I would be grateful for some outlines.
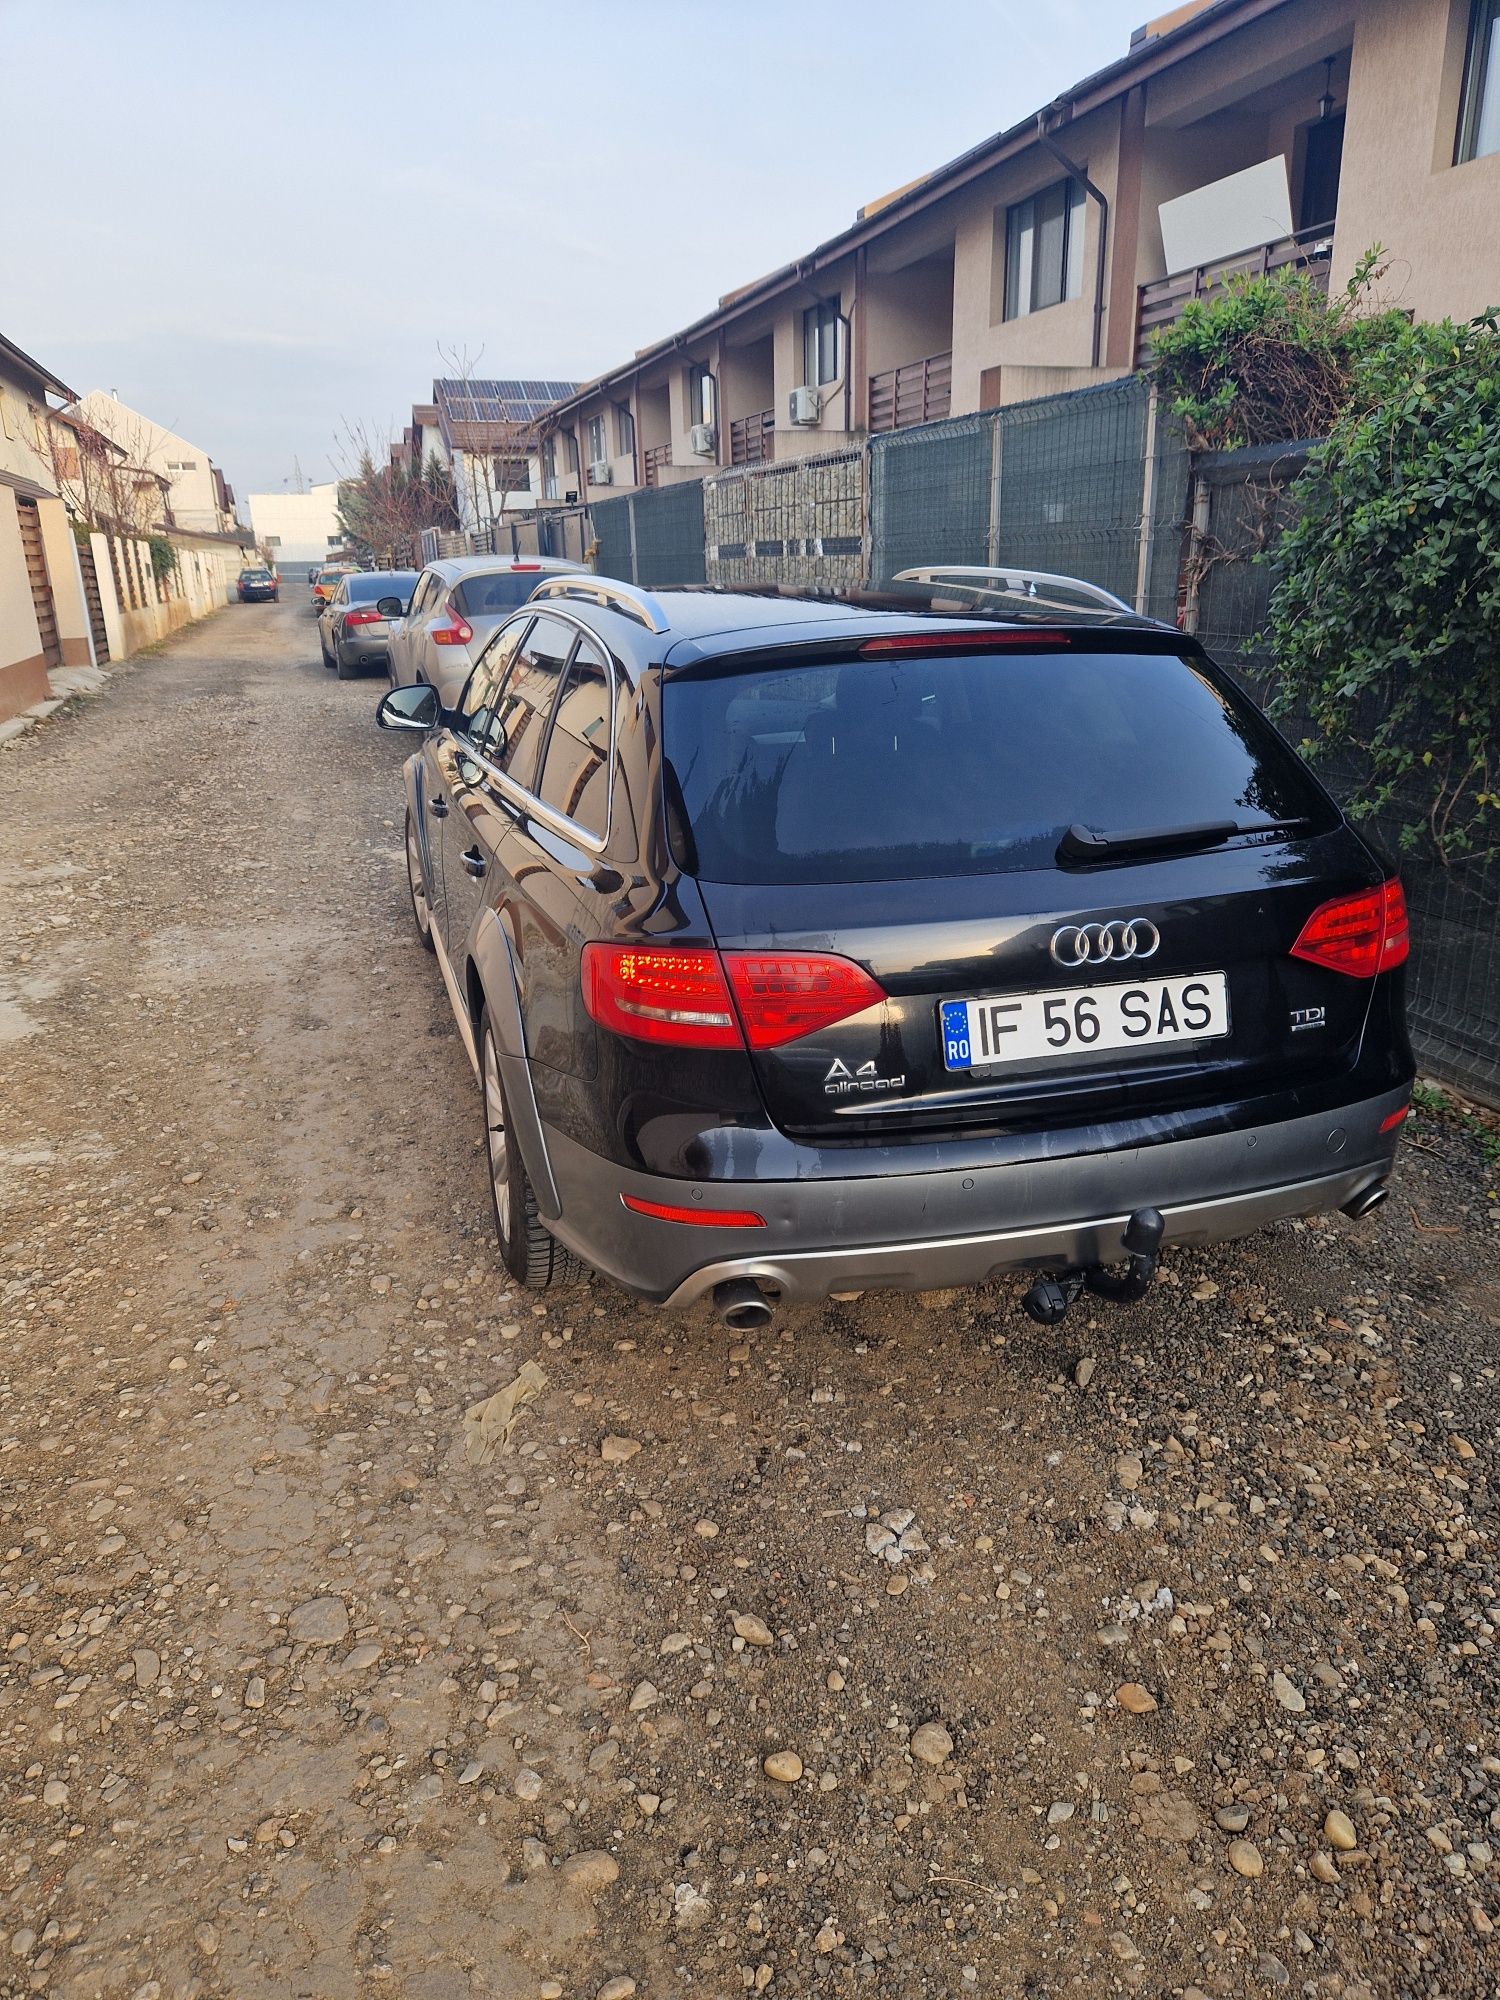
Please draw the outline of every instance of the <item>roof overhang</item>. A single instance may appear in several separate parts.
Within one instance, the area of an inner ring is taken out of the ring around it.
[[[1121,97],[1123,93],[1217,42],[1230,33],[1292,4],[1294,0],[1214,0],[1171,26],[1176,16],[1164,16],[1165,27],[1137,42],[1124,57],[1089,76],[1022,121],[986,140],[932,173],[866,207],[851,226],[805,255],[724,298],[715,309],[679,332],[639,350],[630,361],[604,373],[552,407],[541,420],[544,429],[553,428],[581,404],[642,373],[773,298],[800,287],[816,298],[815,277],[829,266],[1034,145],[1041,121],[1054,134]]]
[[[44,391],[50,391],[70,403],[78,402],[78,393],[59,380],[18,346],[0,334],[0,362],[7,363],[18,372],[26,374]]]

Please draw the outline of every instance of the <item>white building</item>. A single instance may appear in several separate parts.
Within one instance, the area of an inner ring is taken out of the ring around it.
[[[277,566],[317,563],[344,545],[337,517],[337,481],[314,485],[306,492],[251,493],[248,498],[251,527],[257,546],[264,548]]]
[[[131,464],[162,475],[168,480],[169,525],[201,533],[233,533],[237,528],[233,493],[206,451],[127,406],[111,394],[95,390],[84,396],[75,407],[80,418],[123,448]]]

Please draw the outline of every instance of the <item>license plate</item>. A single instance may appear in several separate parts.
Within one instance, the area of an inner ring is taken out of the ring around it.
[[[1119,1050],[1222,1037],[1230,1033],[1226,976],[1218,971],[1178,977],[942,1002],[939,1009],[945,1067],[951,1071],[977,1069],[1058,1055]]]

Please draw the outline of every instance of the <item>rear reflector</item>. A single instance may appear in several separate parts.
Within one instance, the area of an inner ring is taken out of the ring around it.
[[[1409,954],[1409,931],[1404,895],[1400,882],[1392,878],[1380,887],[1326,902],[1312,912],[1291,950],[1292,956],[1356,978],[1368,979],[1401,965]]]
[[[621,1199],[624,1206],[634,1212],[674,1223],[702,1226],[729,1227],[767,1227],[765,1219],[754,1211],[740,1210],[718,1210],[660,1204],[622,1193]]]
[[[1379,1133],[1383,1134],[1393,1129],[1404,1121],[1409,1116],[1409,1106],[1403,1106],[1386,1117],[1381,1123],[1378,1129]]]
[[[835,955],[762,953],[674,947],[643,947],[588,943],[582,954],[582,989],[586,1009],[598,1024],[635,1039],[686,1047],[771,1049],[828,1027],[884,1000],[884,990],[857,964]]]
[[[1002,648],[1037,649],[1069,646],[1072,634],[1050,629],[1019,628],[980,635],[941,636],[925,633],[892,635],[870,639],[859,647],[862,658],[906,652],[927,655],[954,654],[981,654]]]

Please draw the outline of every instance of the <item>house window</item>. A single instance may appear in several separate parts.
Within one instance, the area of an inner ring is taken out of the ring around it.
[[[547,437],[543,446],[542,463],[545,498],[556,500],[559,496],[556,439],[555,434]]]
[[[1081,187],[1066,179],[1007,209],[1006,216],[1006,263],[1004,317],[1009,320],[1038,311],[1080,295],[1084,225],[1084,199]]]
[[[808,385],[824,386],[836,381],[841,373],[841,325],[838,301],[824,301],[803,313],[804,357],[804,380]]]
[[[566,470],[577,473],[579,462],[577,433],[572,431],[562,433],[565,450]]]
[[[716,423],[717,386],[713,375],[707,364],[693,364],[688,368],[686,377],[688,420],[690,426],[701,424],[712,426]]]
[[[1461,163],[1500,151],[1500,0],[1473,0],[1455,162]]]
[[[615,405],[617,441],[617,448],[620,456],[633,456],[635,449],[635,425],[632,413],[628,406],[622,403]]]
[[[604,418],[602,414],[589,417],[587,430],[588,442],[588,455],[590,463],[600,463],[608,458]]]

